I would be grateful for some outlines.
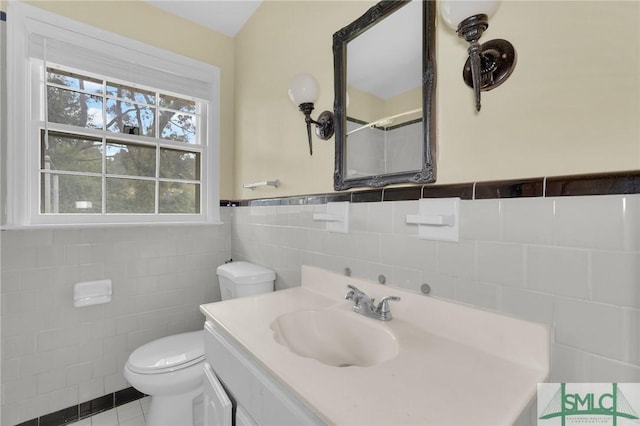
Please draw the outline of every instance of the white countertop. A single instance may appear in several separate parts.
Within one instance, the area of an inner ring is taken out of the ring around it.
[[[537,384],[545,380],[549,369],[549,332],[547,327],[459,304],[448,302],[363,280],[346,277],[316,268],[303,266],[301,287],[258,296],[202,305],[201,310],[211,321],[252,354],[260,364],[323,420],[330,424],[353,425],[511,425],[536,394]],[[394,319],[387,322],[369,319],[386,328],[397,338],[399,352],[395,358],[371,367],[332,367],[315,360],[297,355],[275,341],[270,325],[280,315],[303,309],[330,309],[350,311],[352,302],[345,300],[346,284],[352,284],[379,300],[382,296],[399,295],[403,301],[390,303]]]

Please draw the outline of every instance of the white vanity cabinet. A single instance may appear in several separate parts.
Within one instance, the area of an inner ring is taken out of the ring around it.
[[[217,378],[212,368],[209,363],[205,362],[204,367],[204,410],[203,425],[232,425],[232,404],[223,387]]]
[[[215,385],[217,377],[236,404],[236,425],[244,425],[324,425],[324,423],[291,394],[266,371],[256,361],[251,355],[238,344],[224,334],[213,322],[207,321],[205,325],[205,346],[206,362],[216,374],[205,380],[205,394],[215,395],[216,391],[207,388]],[[219,416],[209,412],[218,409],[217,404],[207,403],[205,407],[205,419],[215,419],[219,422]],[[218,424],[210,422],[205,422],[206,426],[213,426]]]
[[[230,395],[247,414],[242,424],[236,409],[236,424],[293,425],[322,424],[383,426],[394,425],[499,425],[514,424],[536,394],[537,384],[545,381],[549,371],[549,327],[395,288],[393,292],[377,283],[303,265],[301,286],[265,294],[202,305],[199,310],[207,317],[205,348],[207,360]],[[380,321],[358,315],[344,298],[349,284],[378,300],[389,294],[403,298],[392,306],[394,320]]]

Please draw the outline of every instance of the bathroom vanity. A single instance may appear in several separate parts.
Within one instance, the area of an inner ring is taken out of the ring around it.
[[[237,424],[281,425],[285,424],[406,425],[485,425],[512,424],[535,396],[538,383],[546,379],[549,368],[549,332],[548,327],[471,307],[340,275],[314,267],[302,266],[302,286],[273,293],[203,305],[200,310],[206,315],[205,344],[208,394],[225,393],[235,401]],[[379,301],[383,296],[399,296],[402,300],[390,302],[393,320],[381,321],[352,312],[352,302],[344,299],[349,283]],[[208,411],[219,413],[220,402],[209,401]],[[227,403],[227,419],[232,415]]]

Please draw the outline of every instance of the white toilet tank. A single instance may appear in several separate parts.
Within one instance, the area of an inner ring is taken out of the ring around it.
[[[219,278],[221,296],[222,300],[225,300],[271,292],[274,290],[274,283],[276,276],[274,271],[264,267],[247,262],[239,261],[223,264],[217,268],[217,274]]]

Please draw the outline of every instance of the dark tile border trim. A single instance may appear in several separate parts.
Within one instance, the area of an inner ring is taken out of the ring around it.
[[[474,198],[474,183],[463,183],[461,184],[435,185],[426,185],[422,187],[422,198],[445,198],[458,197],[465,200],[470,200]]]
[[[58,426],[84,419],[99,413],[136,400],[146,396],[146,395],[131,387],[73,406],[21,423],[15,426]]]
[[[382,189],[370,189],[319,194],[274,198],[243,200],[221,200],[220,205],[225,207],[248,206],[298,205],[323,204],[327,202],[348,201],[353,203],[416,200],[423,198],[437,198],[458,197],[464,200],[537,197],[587,196],[594,195],[629,194],[640,194],[640,170],[551,177],[544,177],[452,184],[435,184],[418,186],[390,187]]]
[[[625,172],[607,173],[587,175],[578,175],[558,177],[551,177],[546,179],[546,196],[594,195],[613,194],[635,194],[640,193],[640,171],[627,171]]]
[[[474,199],[516,198],[525,197],[540,197],[544,196],[544,178],[535,178],[533,179],[484,182],[479,182],[475,184],[475,192]]]
[[[382,196],[382,201],[396,201],[415,200],[419,200],[422,195],[422,188],[419,186],[415,186],[413,187],[402,187],[384,188]]]

